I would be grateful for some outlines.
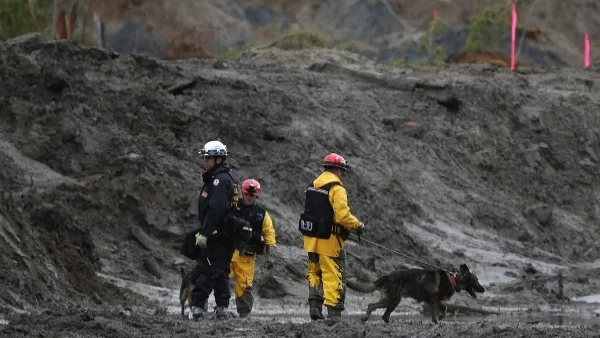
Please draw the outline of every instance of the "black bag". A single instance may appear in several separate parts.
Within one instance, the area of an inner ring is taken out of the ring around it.
[[[305,206],[304,213],[302,213],[299,222],[298,229],[304,236],[325,239],[329,239],[334,231],[334,218],[333,209],[329,201],[329,191],[332,186],[341,184],[338,182],[332,182],[318,189],[311,187],[307,188],[305,195]]]
[[[251,224],[247,220],[240,216],[238,216],[240,212],[233,212],[229,213],[227,217],[228,226],[232,234],[234,240],[235,248],[241,251],[246,248],[244,247],[249,243],[252,236],[252,228]]]
[[[255,254],[260,255],[261,255],[264,253],[265,249],[265,244],[264,239],[262,235],[260,235],[259,238],[256,239],[252,241],[254,245],[255,250]]]
[[[198,233],[198,229],[188,233],[185,236],[183,244],[179,252],[186,257],[191,259],[195,261],[200,254],[201,250],[196,244],[196,234]]]
[[[249,241],[247,245],[245,245],[241,248],[238,248],[238,249],[242,255],[248,255],[252,256],[257,255],[261,255],[264,253],[265,249],[265,244],[264,239],[261,234],[257,235],[255,233]]]

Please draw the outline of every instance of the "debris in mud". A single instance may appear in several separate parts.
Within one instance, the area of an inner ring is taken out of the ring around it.
[[[539,205],[534,205],[527,208],[525,212],[527,216],[532,216],[540,225],[544,226],[548,226],[552,220],[553,212],[552,208],[545,204],[537,204]]]
[[[524,272],[529,275],[537,274],[539,271],[531,264],[529,264],[525,267]]]
[[[138,226],[132,226],[131,229],[131,234],[143,247],[149,251],[154,251],[159,246]]]
[[[160,279],[162,278],[162,274],[158,265],[154,259],[155,258],[150,257],[146,257],[143,262],[144,267],[153,275],[157,278]]]

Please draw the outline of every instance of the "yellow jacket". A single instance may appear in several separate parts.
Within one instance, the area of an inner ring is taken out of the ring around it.
[[[269,214],[265,210],[265,213],[262,224],[262,235],[265,242],[265,246],[269,246],[273,248],[276,246],[276,236],[274,226],[271,218]],[[234,252],[231,262],[246,262],[255,261],[255,256],[240,256],[237,248]]]
[[[339,226],[351,231],[358,228],[360,223],[358,219],[351,213],[348,205],[346,189],[341,185],[333,185],[329,191],[329,200],[332,206],[334,214],[334,222]],[[329,239],[322,239],[304,236],[304,250],[307,252],[312,252],[332,257],[338,257],[339,253],[345,245],[345,240],[336,235],[332,234]],[[319,188],[331,182],[342,182],[334,173],[326,171],[314,180],[313,184],[315,188]]]

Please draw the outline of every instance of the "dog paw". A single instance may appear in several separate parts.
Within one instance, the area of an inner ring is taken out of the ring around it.
[[[367,316],[363,316],[362,318],[361,316],[361,321],[364,323],[368,321],[369,317]]]
[[[438,315],[438,319],[441,320],[445,318],[446,317],[446,313],[441,313]]]
[[[389,323],[390,319],[389,320],[389,316],[384,316],[386,315],[382,316],[382,319],[385,321],[383,322]]]

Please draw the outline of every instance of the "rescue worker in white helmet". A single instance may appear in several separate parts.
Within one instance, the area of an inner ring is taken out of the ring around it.
[[[309,312],[312,320],[325,319],[322,310],[322,305],[326,305],[328,318],[339,320],[344,307],[346,286],[345,281],[345,242],[351,230],[360,235],[364,230],[364,225],[349,210],[346,190],[341,181],[342,175],[349,168],[344,158],[336,153],[330,153],[324,157],[322,164],[325,170],[306,191],[305,209],[300,219],[299,230],[304,236],[304,249],[308,254],[308,261],[307,276],[309,284]]]
[[[215,313],[218,320],[227,318],[227,310],[231,294],[229,286],[229,266],[234,250],[233,235],[229,229],[226,220],[234,198],[234,180],[232,172],[226,162],[228,153],[225,145],[217,140],[206,143],[200,153],[203,157],[205,171],[202,175],[203,182],[198,201],[198,212],[199,228],[195,233],[195,244],[198,249],[196,258],[197,262],[195,276],[198,276],[195,282],[196,287],[192,293],[191,302],[191,316],[196,320],[203,317],[209,295],[214,291],[214,297],[216,305]]]
[[[256,259],[256,255],[266,253],[266,259],[264,265],[265,269],[272,269],[274,262],[274,249],[276,245],[276,236],[273,222],[268,212],[260,206],[255,203],[261,192],[261,185],[256,179],[247,179],[242,183],[241,190],[243,196],[239,203],[239,216],[248,221],[248,226],[238,232],[234,240],[236,247],[230,266],[230,278],[235,278],[235,292],[236,308],[240,318],[247,317],[251,312],[253,305],[253,295],[252,293]]]

